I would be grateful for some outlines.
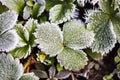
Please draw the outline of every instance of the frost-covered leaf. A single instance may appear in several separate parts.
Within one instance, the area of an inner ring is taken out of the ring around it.
[[[38,24],[36,20],[32,19],[29,19],[24,26],[20,25],[16,25],[15,28],[17,32],[17,33],[22,40],[22,42],[26,43],[26,46],[28,44],[32,46],[34,44],[34,40],[35,38],[33,34],[35,32],[35,28],[36,28]]]
[[[46,3],[45,0],[37,0],[37,1],[40,5],[38,15],[38,16],[42,15],[40,14],[43,13],[45,8]]]
[[[31,19],[29,19],[24,26],[25,28],[26,33],[28,33],[28,36],[27,34],[25,35],[27,40],[31,46],[33,46],[35,38],[36,37],[32,34],[34,33],[36,28],[38,24],[37,20]]]
[[[40,78],[48,78],[48,76],[46,72],[45,71],[37,70],[32,70],[32,72],[34,72],[36,76],[38,76]]]
[[[13,49],[13,47],[14,49],[18,41],[18,38],[15,31],[13,30],[11,30],[10,29],[13,28],[17,20],[17,16],[19,16],[13,11],[9,11],[5,12],[1,14],[0,15],[0,49],[3,50],[8,51]],[[9,30],[10,30],[11,31],[7,31]]]
[[[96,11],[95,12],[93,11],[92,13],[88,14],[88,20],[87,18],[88,24],[87,28],[91,30],[95,30],[97,27],[98,26],[105,22],[106,21],[110,18],[109,15],[105,14],[104,12]]]
[[[52,78],[55,76],[56,72],[55,66],[54,65],[50,67],[49,72],[49,77]]]
[[[101,0],[91,0],[90,3],[92,3],[94,5],[97,3],[99,3],[97,2]]]
[[[37,16],[39,12],[40,4],[36,3],[37,4],[34,4],[31,16],[34,18],[37,18]]]
[[[43,13],[45,8],[45,4],[46,4],[44,0],[37,0],[34,5],[33,8],[32,13],[32,17],[36,18],[42,14],[40,13]]]
[[[23,11],[23,17],[24,19],[28,19],[30,17],[32,10],[32,8],[28,6],[25,6],[24,10]]]
[[[12,59],[14,58],[10,55],[7,55],[3,53],[1,54],[0,55],[0,80],[20,80],[18,79],[22,76],[23,72],[23,70],[22,63],[21,65],[18,59]]]
[[[77,1],[80,6],[84,6],[85,4],[85,2],[86,4],[88,0],[77,0]]]
[[[114,0],[99,0],[99,5],[103,12],[110,14],[113,14],[114,12]]]
[[[21,44],[22,41],[22,45],[24,42],[24,45],[28,45],[26,43],[27,41],[24,35],[25,34],[24,31],[23,27],[24,29],[24,27],[20,24],[16,25],[14,26],[16,27],[14,27],[17,33],[21,40],[18,42],[21,42],[17,44]]]
[[[72,21],[65,23],[63,27],[63,31],[64,41],[64,45],[73,49],[82,49],[87,47],[91,45],[94,39],[94,33],[91,31],[86,29],[84,24],[80,21]]]
[[[13,11],[8,11],[6,12],[5,12],[1,14],[0,15],[0,34],[1,34],[10,29],[13,28],[17,20],[18,15]],[[14,15],[14,16],[13,17],[13,15]]]
[[[49,11],[49,9],[56,5],[57,4],[59,4],[63,2],[60,0],[45,0],[46,2],[46,10]]]
[[[39,78],[38,77],[33,74],[35,73],[27,73],[23,74],[23,76],[19,79],[22,80],[39,80]]]
[[[75,5],[72,3],[66,3],[66,5],[64,5],[65,3],[64,4],[60,4],[56,5],[50,9],[49,15],[49,19],[51,22],[60,23],[64,22],[71,19],[74,15],[75,9]]]
[[[66,70],[61,70],[63,71],[58,72],[56,76],[55,77],[59,79],[64,79],[68,78],[71,74],[71,72]]]
[[[62,33],[59,27],[57,27],[59,26],[53,23],[51,23],[45,22],[47,23],[43,23],[37,27],[36,32],[34,34],[37,39],[36,38],[36,43],[40,45],[38,46],[41,50],[47,54],[49,54],[51,56],[55,56],[55,55],[60,53],[63,49],[63,38]]]
[[[18,58],[24,58],[22,57],[26,58],[31,52],[31,46],[30,45],[28,46],[18,47],[13,50],[9,52],[13,57]]]
[[[115,0],[115,9],[114,7],[115,11],[117,9],[119,9],[120,12],[120,0]]]
[[[23,10],[25,4],[24,0],[0,0],[2,3],[4,5],[11,9],[15,10],[18,14],[22,14],[22,10]]]
[[[61,66],[64,66],[66,70],[67,69],[74,71],[77,71],[83,68],[85,68],[83,67],[87,64],[87,60],[88,60],[86,55],[83,51],[79,50],[78,52],[78,50],[74,50],[69,48],[65,48],[60,54],[59,53],[57,57],[58,61],[59,63],[60,61]]]
[[[88,27],[89,28],[93,29],[95,34],[95,40],[92,45],[92,50],[99,53],[99,52],[102,53],[109,52],[109,50],[111,50],[114,46],[116,42],[116,36],[113,30],[113,26],[111,20],[108,18],[110,18],[109,15],[106,14],[102,12],[95,12],[89,16],[89,20]]]
[[[116,14],[112,19],[113,28],[116,34],[116,37],[119,43],[120,43],[120,13],[118,14]]]
[[[4,50],[2,51],[6,50],[4,51],[9,51],[15,48],[18,42],[18,37],[15,31],[14,30],[10,30],[1,34],[0,35],[0,50]]]
[[[22,57],[26,58],[31,52],[31,47],[35,45],[34,44],[35,36],[33,34],[35,30],[35,28],[36,28],[38,24],[36,20],[32,19],[29,19],[24,26],[24,27],[21,25],[16,25],[15,28],[19,37],[20,37],[18,45],[15,49],[9,52],[11,54],[15,57],[20,58],[24,58]]]

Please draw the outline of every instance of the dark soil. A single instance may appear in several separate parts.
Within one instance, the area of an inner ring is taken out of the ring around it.
[[[85,80],[103,80],[103,76],[108,75],[113,72],[113,71],[116,67],[115,63],[114,62],[114,58],[117,54],[117,51],[120,46],[120,44],[116,44],[115,47],[116,48],[112,48],[114,49],[109,53],[107,53],[106,57],[105,55],[102,61],[98,62],[95,63],[98,65],[99,65],[99,69],[97,71],[95,68],[94,66],[92,69],[91,68],[88,74],[89,78],[88,79],[84,79]],[[119,80],[117,76],[118,75],[114,75],[113,79],[114,77],[114,80]],[[78,80],[80,80],[79,78]],[[82,80],[83,80],[83,79],[82,79]]]

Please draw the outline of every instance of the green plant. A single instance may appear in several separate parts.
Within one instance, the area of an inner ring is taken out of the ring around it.
[[[38,63],[35,65],[37,69],[36,70],[32,70],[32,72],[34,72],[38,77],[42,78],[46,78],[48,80],[53,80],[64,79],[68,78],[71,74],[71,72],[66,70],[62,70],[58,72],[57,71],[55,66],[53,65],[49,68],[48,72],[44,70],[46,69],[45,68],[42,64]]]
[[[12,56],[19,58],[23,58],[24,56],[24,58],[28,56],[31,52],[32,51],[32,47],[36,44],[34,42],[35,36],[34,38],[33,32],[34,32],[37,25],[38,25],[37,21],[33,19],[29,19],[23,27],[21,24],[16,25],[15,28],[16,31],[19,37],[19,43],[18,43],[16,48],[9,52],[11,55],[12,53]]]
[[[87,25],[89,29],[93,30],[95,34],[95,40],[92,45],[91,47],[94,52],[98,52],[99,54],[99,52],[105,54],[103,53],[108,53],[115,45],[115,44],[117,41],[120,42],[119,39],[120,41],[119,36],[119,18],[120,20],[119,15],[119,11],[118,9],[120,8],[116,8],[116,7],[115,3],[119,0],[99,0],[99,4],[101,11],[100,10],[96,10],[91,13],[88,14],[88,18],[87,19],[88,25]]]
[[[56,69],[55,65],[53,68],[52,64],[53,65],[61,64],[58,66],[62,66],[63,67],[58,70],[64,69],[69,72],[72,73],[72,71],[77,72],[78,72],[86,67],[88,67],[90,62],[88,61],[92,58],[95,61],[100,61],[106,53],[108,53],[114,48],[116,43],[120,43],[120,23],[119,25],[120,19],[120,0],[0,0],[0,2],[4,5],[5,5],[0,12],[0,51],[3,52],[5,51],[8,55],[4,54],[0,54],[0,61],[4,61],[0,64],[0,68],[2,68],[0,72],[0,79],[9,80],[9,79],[20,80],[27,80],[25,79],[34,80],[38,80],[38,78],[32,73],[23,73],[22,66],[19,60],[27,60],[28,56],[32,56],[32,58],[37,59],[36,61],[41,63],[45,65],[46,66],[52,66],[49,70],[49,76],[45,70],[40,70],[37,68],[37,73],[42,73],[40,76],[44,74],[46,78],[51,79],[56,78],[55,69]],[[84,7],[87,3],[91,3],[93,7],[97,9],[87,10],[85,14],[80,13],[79,8],[86,8]],[[117,69],[114,70],[120,70],[119,69],[119,64],[120,60],[119,57],[119,53],[115,58],[115,62],[117,62]],[[18,71],[16,75],[15,71],[9,70],[5,66],[12,66],[11,64],[14,64],[11,69],[14,67]],[[86,16],[83,16],[85,20],[83,23],[79,18],[80,15],[84,15]],[[111,75],[113,75],[114,71],[113,72],[109,77],[109,75],[104,77],[106,79],[112,79]],[[54,75],[50,76],[50,72],[53,70]],[[2,72],[6,70],[8,70],[8,72],[3,73],[5,72]],[[119,75],[119,72],[115,72],[116,73]],[[13,72],[13,75],[9,74]],[[36,70],[32,71],[35,72],[36,71]],[[7,61],[8,63],[5,62]],[[18,68],[20,69],[19,71]],[[97,4],[97,8],[96,7]]]
[[[40,44],[38,46],[42,51],[51,56],[54,56],[59,55],[57,56],[58,62],[62,65],[67,69],[72,70],[78,70],[84,67],[84,64],[85,66],[87,62],[87,58],[85,53],[81,50],[78,49],[82,49],[85,48],[89,46],[90,46],[93,41],[94,35],[92,31],[88,31],[85,27],[86,26],[79,21],[70,21],[72,22],[67,22],[67,23],[63,25],[63,35],[62,33],[58,26],[57,25],[53,23],[49,23],[47,22],[42,24],[38,26],[35,33],[34,34],[37,39],[36,38],[36,43]],[[88,36],[89,34],[89,38]]]
[[[108,75],[106,75],[102,78],[105,80],[114,80],[113,77],[116,73],[119,79],[120,77],[120,47],[117,51],[118,54],[114,57],[114,61],[116,65],[117,68],[116,69],[115,68],[113,72]]]
[[[25,79],[30,80],[39,80],[38,76],[37,78],[33,73],[24,73],[23,75],[23,67],[21,63],[20,64],[19,59],[14,59],[10,54],[6,55],[5,53],[1,53],[0,56],[0,71],[1,75],[0,73],[0,79],[3,80],[27,80]]]
[[[9,51],[15,48],[18,41],[18,38],[16,34],[15,30],[12,29],[16,23],[18,15],[13,11],[9,11],[5,12],[1,14],[0,15],[0,50],[5,51]]]

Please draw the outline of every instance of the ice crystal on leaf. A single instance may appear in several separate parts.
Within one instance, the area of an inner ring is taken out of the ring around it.
[[[0,56],[0,80],[39,80],[39,78],[38,77],[33,74],[35,73],[27,73],[23,74],[23,67],[19,60],[19,59],[16,58],[15,60],[12,56],[13,55],[8,54],[7,56],[5,53],[1,53]]]
[[[77,71],[83,68],[85,68],[83,67],[87,64],[87,60],[88,60],[85,53],[81,50],[75,50],[68,48],[64,48],[64,50],[59,54],[58,54],[57,58],[59,63],[67,69],[75,71]]]
[[[69,22],[65,24],[64,23],[63,29],[64,43],[65,46],[75,49],[82,49],[88,47],[92,44],[94,37],[93,39],[94,35],[95,34],[91,33],[92,32],[86,29],[84,24],[80,21],[71,21],[73,22]]]
[[[66,0],[62,1],[57,1],[59,3],[55,5],[50,4],[52,5],[47,5],[50,6],[54,6],[50,8],[49,13],[49,19],[51,22],[59,24],[65,22],[69,20],[76,15],[74,14],[76,9],[74,3],[73,5],[73,0]],[[52,3],[52,2],[51,1],[51,3]],[[49,7],[48,6],[48,8],[49,8]],[[56,0],[55,0],[55,1],[56,1]]]
[[[30,16],[32,11],[31,7],[27,6],[26,5],[23,11],[23,17],[24,19],[28,19]]]
[[[38,25],[37,21],[33,19],[29,19],[24,26],[24,27],[21,25],[16,25],[15,28],[18,35],[20,39],[19,40],[18,46],[13,50],[9,52],[11,54],[15,57],[19,58],[23,58],[24,56],[24,58],[28,56],[31,52],[31,49],[34,45],[35,44],[34,41],[35,38],[33,34],[37,25]]]
[[[31,13],[32,17],[34,17],[35,18],[39,16],[44,12],[46,3],[45,0],[34,0],[35,2],[34,6],[33,4],[32,15]]]
[[[113,0],[100,0],[99,3],[100,9],[103,11],[94,11],[92,14],[91,12],[89,16],[88,14],[88,25],[87,25],[89,29],[94,30],[95,36],[95,40],[92,45],[92,50],[99,53],[99,52],[102,53],[108,53],[115,45],[116,41],[120,42],[120,33],[119,33],[120,31],[119,26],[120,28],[119,21],[119,11],[116,11],[115,8],[115,1]]]
[[[47,22],[42,24],[38,26],[35,33],[34,34],[37,39],[36,38],[36,43],[40,45],[38,46],[41,50],[47,54],[49,54],[51,56],[56,56],[58,54],[57,58],[61,65],[65,67],[67,69],[75,71],[82,69],[87,63],[87,59],[86,54],[82,51],[77,49],[82,49],[87,47],[90,46],[94,39],[94,35],[93,32],[86,29],[84,24],[80,21],[72,21],[65,23],[63,26],[63,34],[59,28],[59,26],[53,23],[49,23]]]
[[[61,32],[59,27],[57,27],[59,26],[53,23],[49,23],[47,22],[45,23],[44,23],[38,26],[36,30],[36,34],[35,32],[34,34],[37,39],[36,38],[36,43],[37,43],[40,45],[38,46],[41,50],[42,48],[43,53],[44,51],[45,53],[51,55],[49,56],[54,56],[60,53],[63,49],[63,37],[62,32]]]
[[[7,51],[14,49],[18,41],[18,39],[15,31],[13,30],[9,30],[13,28],[17,20],[18,15],[13,11],[8,11],[6,12],[5,12],[1,14],[0,15],[0,49],[4,51],[4,50]]]
[[[38,80],[40,79],[36,76],[35,75],[34,73],[26,73],[24,74],[23,74],[21,78],[18,80]]]
[[[0,55],[0,79],[3,80],[20,80],[18,79],[22,76],[23,72],[23,70],[22,63],[21,65],[18,59],[12,59],[14,58],[10,55],[7,55],[3,53],[1,54]]]

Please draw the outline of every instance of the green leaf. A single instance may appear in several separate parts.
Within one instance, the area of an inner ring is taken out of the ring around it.
[[[46,72],[45,71],[37,70],[32,70],[32,72],[34,72],[36,76],[38,76],[40,78],[48,78],[48,76]]]
[[[91,12],[93,13],[88,14],[87,22],[88,22],[87,28],[91,30],[96,30],[97,27],[100,26],[100,25],[108,20],[109,20],[110,16],[104,13],[105,12],[96,11]]]
[[[75,49],[82,49],[90,46],[92,43],[94,39],[94,33],[91,31],[86,29],[84,24],[80,21],[71,21],[66,23],[65,23],[63,27],[63,31],[64,41],[64,45],[70,48]]]
[[[29,19],[24,26],[20,25],[20,24],[15,26],[15,28],[19,36],[22,40],[22,42],[26,43],[26,45],[30,45],[33,46],[35,38],[36,37],[32,34],[35,32],[35,28],[36,28],[38,24],[36,20],[32,19]]]
[[[2,3],[4,5],[11,9],[15,10],[18,14],[22,14],[22,10],[23,10],[25,4],[24,0],[0,0]]]
[[[21,25],[16,25],[15,28],[20,38],[18,45],[18,47],[8,53],[12,54],[14,57],[20,58],[24,58],[22,57],[26,58],[31,52],[31,48],[34,44],[35,36],[32,34],[35,32],[35,28],[36,28],[38,24],[36,20],[32,19],[29,19],[24,26],[24,27]]]
[[[106,53],[110,51],[108,50],[111,50],[115,45],[116,41],[116,37],[114,32],[112,28],[113,27],[111,21],[107,21],[105,22],[102,24],[100,24],[102,25],[98,27],[95,33],[96,33],[95,38],[95,42],[93,42],[92,46],[92,50],[98,52],[105,53],[106,51]]]
[[[14,58],[10,55],[7,55],[3,53],[1,54],[0,55],[0,79],[3,80],[20,80],[18,79],[22,76],[23,72],[23,70],[22,63],[21,65],[18,59],[12,59]]]
[[[106,53],[110,51],[108,50],[111,50],[114,46],[116,42],[116,36],[113,30],[113,26],[111,20],[109,20],[110,17],[106,14],[102,12],[95,12],[89,16],[89,19],[88,28],[94,30],[95,36],[95,40],[92,45],[92,48],[93,52],[101,53],[105,53],[106,51]]]
[[[43,23],[37,27],[36,32],[34,34],[37,39],[35,40],[38,45],[39,43],[38,47],[44,52],[46,53],[44,54],[49,54],[51,56],[55,56],[60,53],[63,49],[63,38],[62,33],[58,25],[54,24],[55,23],[51,23],[45,22],[47,23]]]
[[[100,0],[99,3],[99,5],[103,12],[110,14],[113,14],[114,12],[114,0]]]
[[[50,67],[49,72],[49,77],[52,78],[55,76],[56,72],[55,66],[54,65]]]
[[[120,47],[117,51],[118,55],[117,53],[117,56],[114,57],[114,61],[117,65],[120,61]]]
[[[58,62],[56,66],[58,72],[59,72],[63,70],[63,68]]]
[[[35,73],[27,73],[23,74],[23,76],[19,79],[22,80],[39,80],[39,78],[38,77],[33,74]]]
[[[27,41],[24,35],[25,34],[24,31],[23,27],[24,28],[21,24],[20,24],[16,25],[14,26],[16,27],[14,27],[17,33],[21,40],[20,41],[20,42],[25,43],[26,46]]]
[[[46,10],[49,11],[50,9],[51,8],[57,4],[59,4],[63,2],[60,0],[45,0],[46,2]]]
[[[36,3],[37,4],[34,4],[31,16],[34,18],[38,18],[37,17],[39,10],[40,4]]]
[[[13,28],[17,20],[18,15],[13,11],[8,11],[6,12],[5,12],[1,14],[0,15],[0,34],[1,34],[10,29]],[[14,16],[13,17],[13,15],[14,15]]]
[[[65,68],[66,69],[74,71],[77,71],[83,68],[84,68],[87,63],[87,59],[88,60],[86,55],[83,51],[79,50],[74,50],[69,48],[65,48],[60,54],[58,54],[57,58],[58,62],[62,65],[60,66],[64,66]]]
[[[32,16],[33,18],[37,18],[39,16],[44,12],[45,8],[45,4],[46,4],[44,0],[40,0],[40,1],[35,2],[34,7],[33,5]]]
[[[26,34],[26,38],[28,43],[32,46],[33,46],[35,38],[36,37],[32,34],[34,33],[36,28],[38,25],[38,24],[37,20],[31,19],[29,19],[24,26],[25,28],[26,33],[29,33],[27,34],[29,35]]]
[[[75,9],[75,5],[72,3],[68,3],[65,5],[64,6],[65,2],[64,4],[60,4],[56,5],[50,9],[49,16],[49,20],[52,22],[57,23],[61,23],[66,22],[66,21],[71,19],[74,15]]]
[[[116,37],[119,43],[120,43],[120,22],[119,24],[120,20],[120,13],[116,14],[113,18],[112,16],[112,22],[114,31],[116,35]]]
[[[106,75],[102,78],[105,80],[114,80],[111,75]]]
[[[33,1],[31,0],[27,0],[26,4],[31,7],[34,5]]]
[[[25,59],[31,52],[31,46],[25,46],[21,47],[18,47],[13,50],[9,52],[12,56],[16,58],[20,58],[20,59],[24,57]]]
[[[86,49],[85,52],[93,59],[97,61],[99,61],[103,59],[103,57],[101,53],[92,52],[90,49]]]
[[[120,47],[117,51],[118,55],[119,57],[120,55]]]
[[[9,51],[15,48],[18,42],[18,37],[15,31],[14,30],[10,30],[2,34],[0,34],[0,50],[4,50],[2,51],[6,50],[4,51]]]
[[[68,78],[71,74],[71,72],[66,70],[61,70],[63,71],[58,72],[56,76],[55,77],[59,79],[64,79]]]
[[[114,61],[116,64],[120,62],[120,57],[116,56],[114,59]]]
[[[37,0],[37,1],[40,5],[38,15],[39,16],[44,12],[46,3],[45,0]]]

